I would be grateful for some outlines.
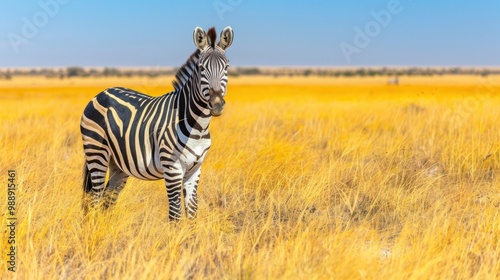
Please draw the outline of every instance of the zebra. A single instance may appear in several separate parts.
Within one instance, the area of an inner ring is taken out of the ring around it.
[[[83,208],[85,213],[99,205],[105,209],[115,203],[129,176],[144,180],[155,180],[164,179],[168,198],[170,220],[179,220],[182,215],[181,203],[182,197],[188,218],[197,218],[197,191],[201,170],[201,166],[211,145],[211,140],[208,128],[212,117],[220,116],[224,108],[229,64],[225,51],[232,43],[234,36],[232,28],[228,26],[221,32],[219,41],[216,46],[216,30],[212,27],[206,33],[201,27],[196,27],[193,33],[193,40],[197,48],[182,67],[180,67],[173,82],[174,91],[158,97],[154,97],[129,89],[121,87],[108,88],[95,96],[85,108],[81,120],[81,131],[85,156],[83,188],[84,192]],[[109,170],[109,177],[105,185],[105,177]]]
[[[399,78],[400,77],[396,76],[392,78],[389,78],[387,81],[388,86],[389,85],[399,85]]]

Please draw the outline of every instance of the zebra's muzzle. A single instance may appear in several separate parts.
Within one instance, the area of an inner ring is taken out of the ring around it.
[[[210,96],[209,105],[212,117],[213,116],[219,116],[221,115],[225,105],[225,101],[222,95],[222,90],[217,91],[210,89]]]

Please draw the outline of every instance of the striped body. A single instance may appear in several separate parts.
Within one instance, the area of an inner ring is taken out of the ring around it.
[[[181,217],[181,195],[184,195],[185,208],[189,217],[195,217],[197,209],[197,189],[201,171],[201,165],[211,145],[210,134],[208,128],[212,116],[221,115],[225,103],[224,99],[227,81],[227,61],[223,47],[205,44],[196,44],[199,48],[178,71],[173,92],[157,97],[152,97],[129,89],[118,87],[106,89],[91,100],[84,110],[81,123],[81,129],[86,163],[84,167],[84,191],[91,194],[91,199],[83,204],[88,211],[87,203],[91,206],[97,205],[104,196],[103,204],[105,208],[114,203],[125,184],[129,176],[144,180],[153,180],[164,179],[169,202],[169,217],[175,220]],[[107,171],[109,176],[105,185]]]
[[[103,152],[102,148],[92,149],[92,144],[107,143],[105,150],[115,161],[117,167],[128,175],[139,179],[148,180],[163,179],[163,167],[160,160],[162,158],[179,164],[184,172],[188,172],[202,162],[210,146],[210,135],[208,129],[210,114],[207,108],[203,114],[204,118],[191,119],[195,124],[187,123],[186,109],[179,106],[181,99],[179,94],[169,94],[154,98],[129,89],[121,88],[109,88],[93,98],[85,109],[82,121],[82,133],[84,137],[84,148],[90,152]],[[88,169],[93,170],[92,160]],[[100,166],[97,158],[95,167]],[[160,114],[155,112],[165,112]]]

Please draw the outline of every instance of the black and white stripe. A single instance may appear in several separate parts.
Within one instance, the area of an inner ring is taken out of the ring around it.
[[[225,55],[225,49],[231,45],[233,36],[232,29],[228,26],[221,34],[221,41],[215,46],[215,31],[212,27],[206,34],[201,28],[197,27],[194,34],[195,44],[198,48],[178,71],[173,92],[157,97],[152,97],[129,89],[118,87],[106,89],[91,100],[85,109],[81,120],[81,130],[86,162],[84,168],[84,191],[89,194],[84,201],[85,208],[98,204],[104,197],[103,206],[106,207],[115,202],[119,193],[123,188],[129,176],[145,180],[165,179],[169,203],[169,218],[178,220],[181,215],[181,192],[184,196],[184,203],[188,217],[195,218],[197,211],[197,190],[201,169],[201,165],[211,144],[210,134],[208,129],[211,117],[220,115],[224,107],[224,98],[226,90],[228,61]],[[109,171],[109,179],[105,185],[106,171]]]

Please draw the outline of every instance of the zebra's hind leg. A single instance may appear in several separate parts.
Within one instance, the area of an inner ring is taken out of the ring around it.
[[[83,199],[83,209],[85,215],[100,202],[100,199],[105,188],[104,186],[106,174],[108,166],[108,161],[101,161],[87,160],[84,166],[84,175],[83,188],[84,192]]]
[[[106,209],[115,204],[119,194],[123,189],[129,176],[118,167],[115,162],[113,158],[111,158],[109,166],[109,179],[104,190],[103,209]]]
[[[201,168],[199,166],[195,171],[188,175],[184,180],[184,188],[183,190],[185,207],[188,218],[192,219],[196,218],[197,212],[197,189],[200,177],[201,172]]]

